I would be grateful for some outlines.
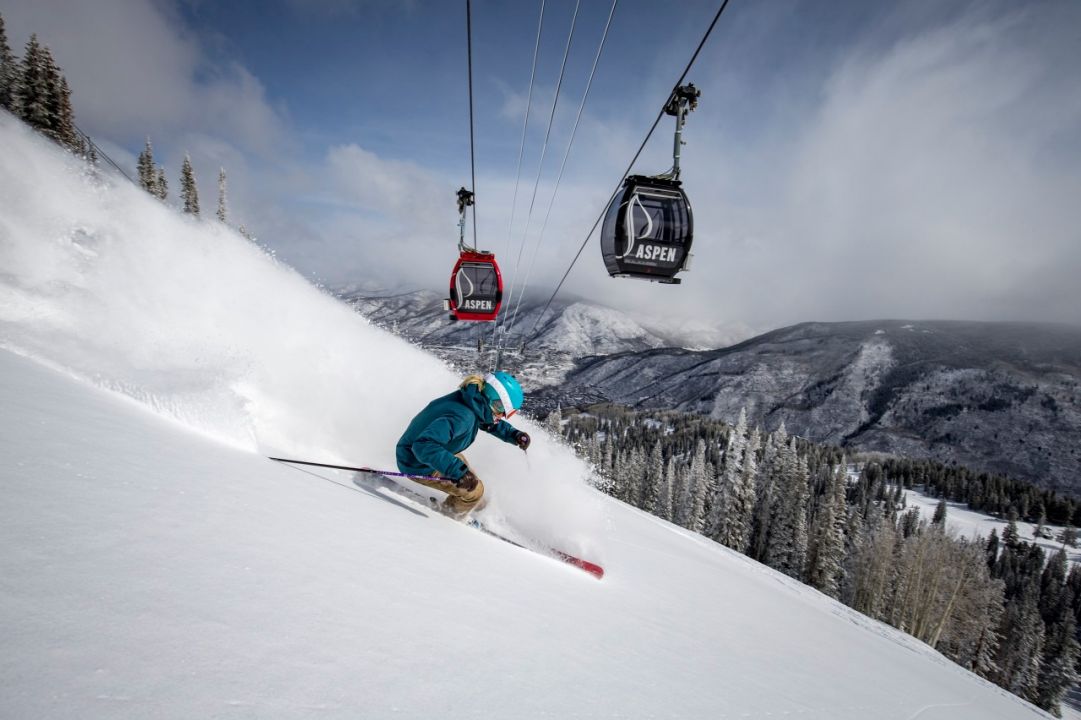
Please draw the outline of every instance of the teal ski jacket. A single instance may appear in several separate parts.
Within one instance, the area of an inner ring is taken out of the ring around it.
[[[396,449],[396,460],[400,471],[408,474],[431,475],[437,472],[448,479],[457,480],[467,472],[467,465],[454,455],[463,451],[473,443],[480,429],[506,442],[514,444],[517,430],[508,422],[501,420],[495,422],[489,401],[476,385],[471,384],[430,402],[411,422],[398,442]]]

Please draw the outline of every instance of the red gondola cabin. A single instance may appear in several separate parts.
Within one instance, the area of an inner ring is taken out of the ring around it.
[[[450,311],[452,320],[473,321],[492,321],[496,319],[501,305],[503,290],[502,276],[494,254],[484,251],[462,250],[450,278],[450,295],[445,307]]]

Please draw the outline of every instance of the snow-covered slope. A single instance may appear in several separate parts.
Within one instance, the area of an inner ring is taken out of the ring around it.
[[[133,404],[5,352],[0,352],[0,442],[5,460],[0,476],[6,496],[0,508],[0,716],[16,718],[167,717],[627,717],[980,718],[1024,718],[1042,713],[954,665],[921,644],[734,553],[612,501],[603,500],[604,520],[589,528],[591,551],[609,568],[603,581],[447,520],[354,488],[345,476],[295,470],[196,435]],[[539,469],[533,483],[552,480]]]
[[[602,496],[583,483],[588,469],[529,422],[538,439],[527,455],[484,436],[469,454],[492,491],[492,522],[602,561],[609,572],[603,580],[353,485],[347,475],[284,467],[262,457],[269,452],[390,466],[394,441],[412,412],[458,379],[439,362],[375,327],[227,230],[178,217],[138,190],[80,174],[78,164],[2,117],[0,125],[0,402],[0,718],[166,717],[589,717],[1020,718],[1045,715],[915,642],[743,557]]]

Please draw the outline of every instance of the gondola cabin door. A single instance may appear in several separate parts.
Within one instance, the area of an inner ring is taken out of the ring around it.
[[[470,321],[492,321],[496,319],[501,305],[503,290],[501,273],[493,253],[482,251],[462,250],[450,278],[450,296],[447,302],[447,307],[453,320]]]

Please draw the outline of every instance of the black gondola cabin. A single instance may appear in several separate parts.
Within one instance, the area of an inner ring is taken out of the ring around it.
[[[450,277],[450,296],[447,304],[453,320],[472,321],[491,321],[496,319],[501,305],[503,290],[501,273],[493,253],[463,249]]]
[[[656,177],[634,175],[627,178],[620,193],[614,198],[605,216],[601,231],[601,250],[609,276],[638,278],[664,283],[677,284],[682,282],[674,275],[687,268],[693,236],[693,216],[689,201],[681,186],[680,181]]]

